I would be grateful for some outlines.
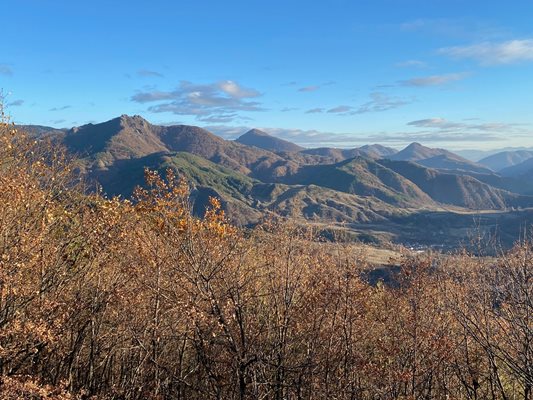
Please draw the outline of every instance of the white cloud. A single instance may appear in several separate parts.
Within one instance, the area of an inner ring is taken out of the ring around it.
[[[380,143],[395,147],[402,147],[412,142],[419,142],[453,148],[476,147],[483,147],[487,145],[505,141],[510,139],[522,141],[531,137],[530,125],[501,122],[487,122],[471,123],[450,121],[441,117],[423,119],[407,123],[413,130],[378,132],[347,132],[343,133],[313,130],[276,128],[270,127],[258,127],[263,131],[275,136],[298,144],[305,147],[330,147],[351,148],[370,143]],[[204,127],[214,133],[227,139],[235,139],[253,127],[250,126],[240,126],[214,125]]]
[[[465,72],[460,73],[454,73],[428,76],[411,78],[412,79],[398,81],[399,86],[420,87],[424,87],[439,86],[448,84],[452,82],[459,81],[466,78],[470,74]]]
[[[365,103],[358,108],[353,114],[361,114],[371,112],[381,112],[397,108],[411,103],[415,100],[411,99],[406,99],[398,97],[393,97],[380,92],[375,92],[370,94],[371,100]]]
[[[468,124],[450,122],[443,118],[429,118],[420,120],[412,121],[407,124],[409,126],[414,126],[420,128],[434,128],[445,129],[464,128]]]
[[[524,127],[528,124],[510,123],[498,122],[476,123],[454,122],[439,117],[437,118],[431,118],[412,121],[406,124],[410,126],[421,128],[437,129],[444,132],[456,131],[458,133],[468,131],[472,131],[489,132],[503,134],[524,134],[528,132]],[[473,121],[477,119],[469,119]]]
[[[240,111],[263,111],[259,102],[249,100],[261,96],[257,90],[241,86],[236,81],[226,80],[208,84],[196,84],[183,80],[176,89],[171,91],[148,90],[139,92],[131,97],[132,101],[139,103],[159,103],[149,107],[148,110],[155,113],[169,112],[178,115],[192,115],[203,121],[212,122],[227,122],[231,119],[242,118],[235,112]]]
[[[370,94],[370,100],[358,107],[356,107],[345,105],[341,105],[327,110],[327,113],[331,113],[345,116],[376,112],[381,112],[401,107],[411,103],[415,100],[398,97],[393,97],[381,92],[374,92]],[[307,110],[307,113],[317,113],[325,111],[321,108]]]
[[[250,98],[257,97],[261,94],[257,90],[253,89],[245,88],[241,86],[237,83],[233,81],[229,80],[224,81],[218,82],[219,83],[214,85],[219,87],[221,91],[234,98]]]
[[[352,147],[359,142],[356,134],[334,133],[315,130],[290,129],[266,127],[259,127],[259,129],[273,136],[297,143],[305,147],[331,146]],[[209,125],[204,128],[226,139],[235,139],[252,128],[251,126],[238,126],[216,125]]]
[[[533,61],[533,39],[525,39],[523,40],[513,40],[502,42],[484,42],[467,46],[460,46],[441,48],[438,53],[455,58],[464,59],[473,59],[484,65],[512,64],[522,62]]]
[[[501,146],[502,142],[512,140],[523,145],[526,138],[531,138],[532,131],[528,131],[529,127],[523,124],[495,122],[471,124],[449,121],[443,118],[429,118],[408,123],[414,130],[379,132],[347,132],[343,133],[313,130],[258,127],[259,129],[272,135],[298,144],[307,148],[326,147],[352,148],[371,143],[380,143],[392,147],[401,148],[412,142],[426,143],[432,146],[439,146],[452,149],[479,148],[484,148],[488,146]],[[225,139],[235,139],[253,127],[251,126],[240,126],[214,125],[204,127]]]
[[[153,91],[140,92],[131,97],[131,100],[138,103],[143,103],[154,102],[173,99],[176,95],[172,92],[167,92],[155,90],[151,90]]]
[[[227,123],[231,122],[237,118],[239,116],[235,113],[231,114],[228,114],[212,115],[205,117],[199,117],[198,119],[203,122],[212,123]]]
[[[308,148],[324,147],[353,148],[372,143],[377,143],[400,148],[412,142],[419,142],[435,145],[464,147],[469,144],[476,145],[498,142],[502,142],[505,138],[497,133],[484,131],[473,131],[469,132],[459,131],[437,131],[428,129],[411,132],[403,131],[379,132],[359,132],[343,133],[312,130],[259,127],[259,129],[273,136],[287,140]],[[235,139],[253,127],[249,126],[209,125],[204,128],[226,139]]]

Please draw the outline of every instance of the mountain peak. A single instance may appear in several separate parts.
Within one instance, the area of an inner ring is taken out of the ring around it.
[[[392,148],[388,147],[378,144],[366,144],[368,145],[361,146],[359,149],[364,152],[371,156],[373,155],[379,158],[387,157],[397,153],[398,151]]]
[[[243,137],[250,136],[271,137],[273,137],[272,136],[265,132],[261,130],[256,128],[252,128],[241,136],[239,139]]]
[[[417,142],[412,142],[412,143],[408,145],[405,149],[428,149],[428,147],[422,145],[421,143]]]
[[[491,170],[480,165],[469,161],[449,151],[443,149],[426,147],[417,142],[413,142],[401,151],[388,157],[389,159],[397,161],[408,161],[415,162],[428,168],[452,170],[461,170],[482,173],[491,173]]]
[[[260,148],[266,150],[276,152],[295,152],[303,150],[303,148],[291,142],[272,136],[265,132],[258,129],[252,129],[247,132],[235,140],[239,143]]]
[[[393,155],[391,158],[392,159],[404,161],[417,161],[449,153],[446,150],[430,148],[423,145],[417,142],[413,142],[399,152]]]
[[[123,114],[115,119],[119,121],[123,124],[133,125],[136,124],[149,124],[149,122],[139,115],[135,115],[131,116],[126,114]]]

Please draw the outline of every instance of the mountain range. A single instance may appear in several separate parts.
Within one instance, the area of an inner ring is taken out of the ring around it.
[[[202,128],[185,125],[161,126],[152,124],[139,116],[123,115],[110,121],[62,130],[39,126],[22,126],[24,130],[37,137],[50,137],[64,146],[76,159],[80,170],[90,182],[98,183],[108,195],[130,196],[135,186],[143,184],[145,167],[160,171],[170,167],[186,178],[192,187],[191,200],[194,212],[199,215],[203,213],[210,196],[219,197],[230,219],[235,223],[246,226],[255,224],[270,214],[290,217],[303,223],[313,224],[323,231],[345,230],[355,238],[374,241],[387,240],[433,244],[442,243],[442,235],[449,243],[461,241],[473,226],[472,216],[483,216],[488,230],[495,230],[494,217],[502,224],[502,215],[533,207],[532,158],[525,153],[495,155],[476,163],[444,149],[432,149],[415,142],[400,151],[376,144],[350,149],[326,148],[307,149],[254,128],[235,140],[225,140]],[[453,220],[463,221],[451,230],[442,229],[443,213]],[[425,223],[418,222],[423,214]]]
[[[488,167],[495,171],[501,171],[508,168],[518,165],[532,158],[533,158],[533,151],[525,150],[517,150],[513,151],[504,151],[484,158],[479,161],[479,163]]]

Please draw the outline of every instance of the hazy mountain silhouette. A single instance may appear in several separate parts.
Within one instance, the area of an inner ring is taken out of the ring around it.
[[[495,171],[500,171],[506,168],[512,167],[516,165],[520,164],[529,159],[533,158],[533,151],[521,150],[515,151],[506,151],[495,154],[482,159],[478,163],[486,166],[490,168]]]

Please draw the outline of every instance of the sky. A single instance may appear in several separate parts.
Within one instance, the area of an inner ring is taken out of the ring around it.
[[[354,147],[370,142],[398,148],[416,140],[428,146],[462,150],[533,146],[533,1],[421,0],[306,0],[235,1],[231,0],[74,1],[42,0],[1,0],[0,85],[7,110],[14,122],[59,127],[69,127],[109,120],[123,114],[140,115],[155,124],[197,124],[231,140],[252,126],[308,147]]]

